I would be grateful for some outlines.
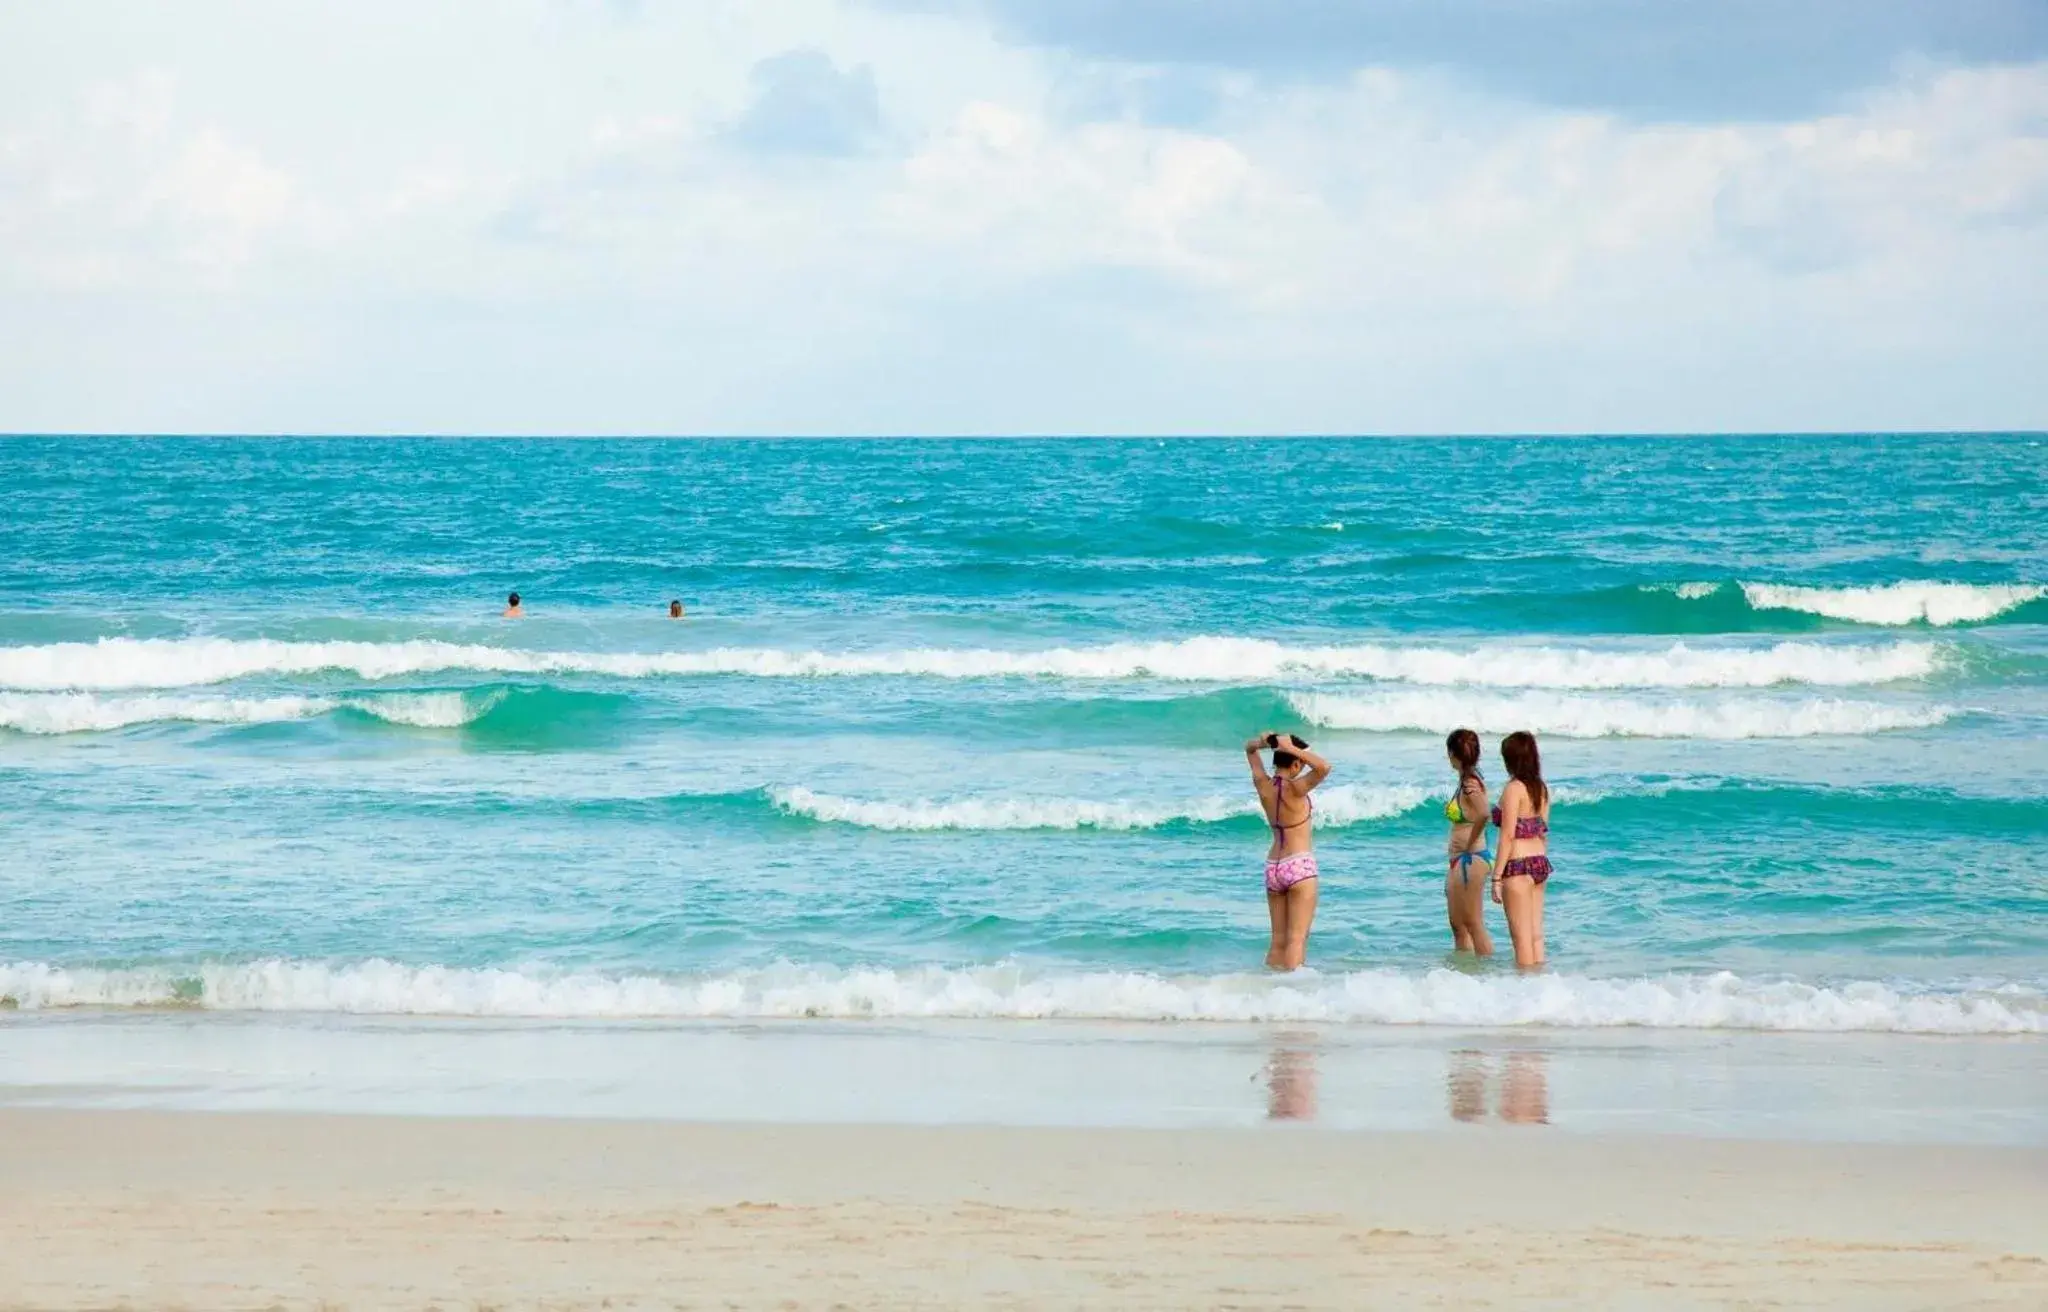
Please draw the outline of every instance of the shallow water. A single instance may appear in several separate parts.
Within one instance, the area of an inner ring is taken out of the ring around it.
[[[0,815],[0,993],[27,1011],[90,1005],[551,1017],[1014,1017],[2043,1034],[2048,1028],[2048,883],[2030,859],[2048,839],[2048,502],[2034,437],[1178,442],[667,442],[0,440]],[[1535,729],[1557,792],[1548,975],[1449,962],[1440,901],[1444,731]],[[1262,977],[1261,837],[1236,744],[1264,727],[1299,727],[1339,768],[1318,799],[1324,890],[1309,976]],[[510,587],[528,597],[526,621],[495,618]]]

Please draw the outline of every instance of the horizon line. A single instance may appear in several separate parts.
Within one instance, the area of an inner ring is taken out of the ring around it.
[[[1214,433],[1180,432],[1132,432],[1110,433],[1063,432],[851,433],[809,432],[768,433],[622,431],[614,432],[418,431],[242,431],[208,430],[151,432],[104,430],[0,431],[0,440],[328,440],[361,441],[415,440],[552,441],[1268,441],[1291,440],[1675,440],[1706,438],[1807,439],[1890,437],[1905,438],[2048,438],[2048,428],[1997,428],[1993,429],[1605,430],[1351,432],[1337,431]]]

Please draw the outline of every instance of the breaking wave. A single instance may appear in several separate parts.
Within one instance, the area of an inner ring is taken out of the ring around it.
[[[1907,705],[1828,698],[1740,697],[1689,699],[1559,693],[1507,695],[1463,690],[1406,689],[1351,694],[1291,693],[1288,700],[1305,720],[1325,728],[1379,732],[1445,732],[1462,726],[1484,733],[1530,732],[1581,739],[1623,737],[1715,739],[1783,738],[1855,735],[1936,726],[1959,714],[1956,708],[1936,705]]]
[[[911,676],[956,679],[1032,677],[1092,680],[1144,678],[1196,682],[1269,682],[1278,675],[1356,677],[1421,684],[1565,689],[1765,687],[1782,684],[1865,685],[1926,678],[1938,671],[1948,653],[1939,644],[1905,641],[1860,645],[1786,640],[1766,646],[1673,646],[1637,650],[1518,644],[1483,644],[1468,648],[1390,645],[1292,646],[1261,639],[1198,637],[1180,641],[1018,651],[935,648],[849,653],[736,648],[655,653],[549,652],[424,640],[400,642],[293,642],[264,639],[129,639],[0,648],[0,688],[34,691],[112,691],[209,685],[253,676],[342,672],[373,680],[454,670],[517,674],[587,673],[629,678],[722,675],[765,677]]]
[[[1343,1024],[1682,1029],[2031,1035],[2048,1033],[2048,994],[2022,985],[1926,989],[1876,981],[1822,984],[1744,978],[1731,973],[1600,979],[1565,975],[1479,977],[1441,969],[1413,972],[1378,969],[1333,974],[1176,976],[1137,972],[1035,970],[1014,964],[909,970],[784,966],[705,976],[615,975],[405,965],[379,959],[350,964],[266,960],[181,968],[76,969],[32,962],[0,965],[0,1000],[22,1009],[182,1006],[203,1010],[543,1018],[982,1018],[1248,1022],[1281,1021]]]
[[[31,734],[102,732],[148,723],[258,724],[309,719],[348,709],[391,723],[411,726],[446,728],[468,724],[488,713],[505,695],[500,690],[473,697],[457,691],[346,697],[286,696],[241,698],[205,696],[150,695],[130,697],[101,697],[90,693],[0,694],[0,727]]]
[[[1833,588],[1754,583],[1738,584],[1749,605],[1758,610],[1792,610],[1869,625],[1898,626],[1921,624],[1940,626],[1987,622],[2047,596],[2048,585],[1985,585],[1909,581],[1883,585]]]
[[[885,800],[865,800],[815,792],[805,787],[777,787],[767,790],[774,805],[785,812],[819,821],[890,831],[1141,830],[1177,823],[1216,823],[1259,815],[1258,806],[1248,797],[1213,796],[1184,802],[1148,803],[1137,801],[1045,797]],[[1328,828],[1402,815],[1433,800],[1434,793],[1417,785],[1352,785],[1329,786],[1316,792],[1317,820]]]
[[[337,714],[414,728],[498,731],[510,738],[566,727],[622,699],[598,693],[540,687],[493,685],[460,690],[376,691],[331,695],[287,695],[240,697],[202,694],[150,694],[111,697],[88,692],[26,693],[0,692],[0,730],[39,735],[107,732],[140,725],[167,723],[246,725],[310,720]]]

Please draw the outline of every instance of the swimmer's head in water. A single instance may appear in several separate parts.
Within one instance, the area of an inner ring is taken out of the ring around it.
[[[520,594],[515,591],[509,594],[507,603],[509,607],[518,608],[521,604],[521,599]]]
[[[682,603],[678,600],[672,600],[669,604],[669,615],[672,617],[680,617],[683,613]]]

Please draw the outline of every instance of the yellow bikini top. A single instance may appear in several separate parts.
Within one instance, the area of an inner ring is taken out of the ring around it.
[[[1454,825],[1461,825],[1469,822],[1463,810],[1459,799],[1465,783],[1461,780],[1459,794],[1454,794],[1444,805],[1444,815],[1449,822]]]

